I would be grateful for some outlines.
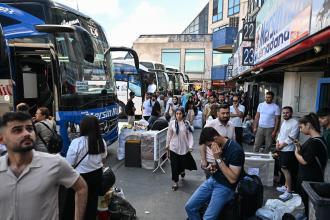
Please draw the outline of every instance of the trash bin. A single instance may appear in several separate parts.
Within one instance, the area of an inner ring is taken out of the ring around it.
[[[330,183],[314,182],[309,182],[305,181],[301,184],[306,193],[308,194],[309,199],[308,203],[309,209],[308,217],[309,215],[309,220],[324,220],[329,219],[330,213]]]
[[[141,167],[141,141],[139,140],[127,140],[125,144],[125,166],[128,167]]]

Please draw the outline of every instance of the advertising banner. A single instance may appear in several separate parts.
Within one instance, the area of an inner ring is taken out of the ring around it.
[[[324,29],[330,25],[330,1],[328,0],[313,0],[312,11],[311,27],[310,34],[313,34],[323,29]]]
[[[255,65],[275,55],[300,41],[309,35],[312,0],[278,0],[276,1],[266,1],[257,16],[256,21],[255,56]]]

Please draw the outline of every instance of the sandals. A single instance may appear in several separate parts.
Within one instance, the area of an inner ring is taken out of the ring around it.
[[[174,191],[178,190],[179,186],[178,188],[178,184],[173,184],[172,187],[172,191]]]

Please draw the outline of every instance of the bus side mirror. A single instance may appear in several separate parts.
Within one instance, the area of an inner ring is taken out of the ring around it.
[[[95,53],[94,49],[93,42],[91,35],[83,28],[79,26],[75,26],[74,25],[75,29],[76,38],[80,43],[84,58],[87,62],[92,63],[94,62]]]
[[[3,63],[6,61],[6,45],[4,36],[1,24],[0,25],[0,62]]]
[[[122,47],[111,47],[109,48],[105,51],[104,56],[106,56],[109,54],[107,53],[114,52],[126,52],[130,53],[131,56],[132,54],[134,61],[135,67],[138,71],[139,69],[139,58],[135,50],[131,49],[132,48]]]

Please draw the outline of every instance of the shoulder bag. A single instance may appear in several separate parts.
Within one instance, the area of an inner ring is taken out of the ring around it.
[[[323,176],[324,177],[325,172],[325,168],[323,168],[319,159],[318,156],[315,156],[315,159],[320,169]],[[316,137],[313,139],[316,139],[320,141],[324,148],[327,156],[328,154],[326,144],[324,142],[321,138]]]

